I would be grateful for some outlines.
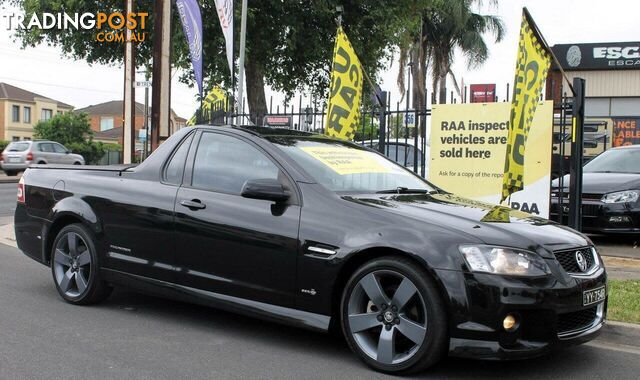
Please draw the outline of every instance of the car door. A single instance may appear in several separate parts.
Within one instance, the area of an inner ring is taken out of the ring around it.
[[[185,180],[176,197],[176,215],[177,259],[181,268],[179,282],[184,285],[227,295],[285,306],[291,306],[293,302],[300,213],[299,198],[293,182],[273,158],[253,143],[241,137],[220,132],[205,131],[200,134],[191,167],[186,171]],[[284,203],[241,197],[241,190],[246,180],[274,178],[291,190],[293,196]]]
[[[37,154],[34,158],[36,164],[37,163],[44,162],[48,164],[55,163],[52,162],[53,146],[50,142],[39,142],[38,145]]]
[[[157,177],[138,179],[135,173],[123,172],[122,176],[100,178],[100,187],[91,191],[95,196],[88,200],[103,222],[104,228],[106,260],[105,267],[113,270],[172,283],[176,282],[179,267],[176,263],[176,243],[174,227],[174,211],[176,195],[180,186],[189,150],[195,133],[191,133],[179,143],[159,170]]]
[[[56,143],[52,143],[54,152],[53,157],[55,161],[55,163],[64,164],[73,164],[72,157],[70,157],[66,148],[60,144]]]

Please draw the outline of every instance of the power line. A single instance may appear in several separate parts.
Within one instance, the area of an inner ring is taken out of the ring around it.
[[[108,93],[113,94],[117,94],[121,95],[121,92],[115,91],[104,90],[88,88],[79,87],[71,86],[56,84],[52,84],[43,82],[27,80],[8,77],[4,77],[0,76],[0,79],[35,84],[47,86],[52,87],[64,88],[84,91],[97,92]]]

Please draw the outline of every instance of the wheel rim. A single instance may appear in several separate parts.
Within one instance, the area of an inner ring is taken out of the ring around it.
[[[88,246],[82,236],[74,232],[67,232],[57,243],[54,253],[54,274],[57,285],[66,296],[74,298],[81,296],[87,289],[91,273],[91,255]]]
[[[425,301],[413,282],[403,275],[395,271],[389,270],[378,270],[370,273],[361,278],[352,291],[348,304],[348,325],[350,333],[359,347],[366,355],[382,364],[399,364],[413,357],[424,343],[427,329],[427,314]]]

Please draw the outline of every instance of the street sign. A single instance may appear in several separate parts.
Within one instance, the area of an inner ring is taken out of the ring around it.
[[[138,138],[141,142],[145,142],[147,140],[147,136],[146,129],[140,129],[139,132]]]
[[[405,114],[405,121],[406,127],[410,128],[414,128],[415,126],[415,113],[413,112],[409,112]]]
[[[152,87],[152,82],[150,81],[136,81],[135,83],[136,87],[144,87],[148,88]]]

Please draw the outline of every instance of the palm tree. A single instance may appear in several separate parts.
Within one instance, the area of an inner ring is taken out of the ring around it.
[[[414,91],[413,104],[414,108],[423,108],[426,102],[424,91],[428,69],[431,68],[434,99],[439,89],[439,103],[446,103],[446,82],[448,74],[452,77],[456,91],[460,93],[456,79],[451,70],[455,49],[459,47],[467,61],[468,68],[474,68],[480,66],[487,60],[489,53],[484,37],[485,33],[492,33],[498,43],[504,36],[504,25],[501,19],[494,15],[484,15],[475,13],[472,9],[476,4],[481,6],[482,0],[435,0],[430,2],[422,9],[420,30],[411,41],[400,48],[400,73],[398,77],[398,83],[402,92],[404,92],[404,77],[403,72],[409,58],[412,63],[411,68],[414,80]]]

